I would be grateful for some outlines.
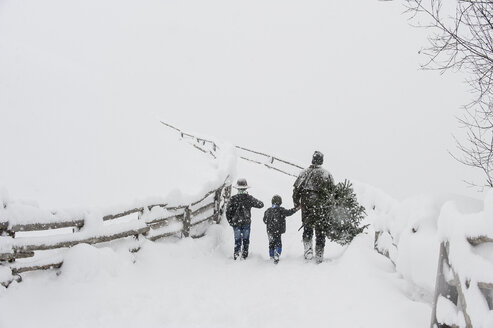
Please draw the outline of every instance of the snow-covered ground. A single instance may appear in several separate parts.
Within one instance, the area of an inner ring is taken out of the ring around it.
[[[253,209],[250,257],[245,261],[232,261],[233,238],[232,229],[223,221],[222,225],[211,226],[206,236],[200,239],[169,239],[157,242],[145,242],[140,252],[134,254],[128,253],[128,241],[121,241],[99,246],[80,245],[68,250],[64,256],[65,260],[58,276],[55,271],[24,274],[24,282],[0,291],[0,310],[10,315],[0,315],[0,327],[226,327],[293,327],[317,325],[337,327],[424,327],[430,322],[431,305],[418,295],[414,286],[402,278],[388,259],[374,251],[372,231],[359,237],[346,249],[331,243],[326,252],[326,260],[323,264],[305,263],[302,252],[299,212],[288,219],[287,232],[283,237],[283,252],[279,265],[275,266],[268,259],[266,231],[261,218],[264,210]],[[252,187],[251,194],[264,201],[268,205],[273,194],[281,194],[286,208],[291,205],[292,179],[274,171],[245,162],[239,162],[238,174],[247,178]]]
[[[326,152],[326,166],[339,181],[351,177],[360,202],[367,208],[369,229],[346,248],[328,244],[325,263],[318,265],[303,262],[299,213],[288,219],[281,262],[276,267],[268,261],[266,228],[261,220],[263,210],[254,210],[249,260],[232,261],[233,234],[226,222],[211,227],[202,239],[170,239],[154,242],[144,241],[140,253],[128,253],[137,244],[131,238],[95,246],[81,245],[51,254],[64,263],[60,270],[22,274],[25,281],[0,289],[0,328],[23,327],[293,327],[317,325],[333,327],[423,327],[429,324],[440,240],[454,240],[458,248],[451,247],[451,260],[475,282],[489,280],[493,251],[488,244],[471,250],[464,237],[480,232],[491,235],[492,209],[479,200],[455,196],[407,195],[448,191],[464,193],[461,180],[468,177],[444,151],[454,145],[449,135],[456,125],[452,111],[468,100],[457,80],[417,72],[418,50],[426,36],[408,27],[399,4],[376,1],[314,1],[310,3],[283,0],[246,2],[216,1],[127,1],[0,0],[0,203],[17,204],[0,210],[0,221],[33,222],[64,214],[90,213],[86,219],[100,220],[100,213],[110,213],[151,199],[184,204],[223,182],[226,174],[248,178],[252,194],[269,205],[272,194],[280,194],[289,208],[293,179],[268,169],[231,158],[226,143],[220,142],[224,157],[216,161],[177,140],[176,134],[160,124],[157,118],[202,132],[307,165],[314,149]],[[493,320],[483,300],[470,305],[487,328]],[[390,260],[373,250],[373,230],[383,230],[379,245],[389,252]],[[101,230],[99,224],[88,224],[85,229]],[[1,266],[0,279],[11,271]],[[407,198],[399,201],[385,193]]]

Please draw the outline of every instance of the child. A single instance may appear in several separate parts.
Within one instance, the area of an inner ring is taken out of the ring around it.
[[[282,198],[278,195],[274,195],[272,199],[272,207],[265,211],[263,220],[267,227],[267,231],[269,242],[269,254],[271,259],[273,259],[275,264],[277,264],[282,251],[282,243],[281,236],[286,230],[286,222],[285,218],[294,214],[299,208],[295,208],[288,210],[280,206],[282,203]]]
[[[247,193],[248,185],[246,179],[238,179],[236,186],[234,186],[238,191],[237,195],[232,196],[227,206],[226,215],[229,224],[233,227],[235,243],[233,259],[235,260],[239,257],[241,248],[243,248],[241,252],[241,258],[246,259],[248,255],[251,220],[251,207],[261,208],[265,205],[263,203]]]

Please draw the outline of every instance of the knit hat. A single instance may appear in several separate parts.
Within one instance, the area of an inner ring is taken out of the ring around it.
[[[324,156],[323,153],[319,152],[320,151],[315,151],[312,158],[312,164],[317,165],[322,165],[324,160]]]
[[[272,198],[272,204],[279,205],[279,207],[282,203],[282,200],[281,196],[277,195],[274,195]]]

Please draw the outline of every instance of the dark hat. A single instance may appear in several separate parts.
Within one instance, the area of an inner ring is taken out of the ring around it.
[[[277,195],[274,195],[272,198],[272,204],[279,205],[279,207],[282,203],[282,200],[281,196]]]
[[[237,181],[236,185],[233,187],[237,189],[244,190],[250,188],[248,185],[247,180],[243,178],[239,178]]]
[[[324,160],[324,156],[323,153],[319,152],[320,151],[315,151],[312,158],[312,164],[317,165],[322,165]]]

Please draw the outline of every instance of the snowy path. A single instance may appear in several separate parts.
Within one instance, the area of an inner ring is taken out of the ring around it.
[[[431,311],[429,304],[411,300],[412,288],[395,273],[390,262],[372,250],[373,239],[371,234],[358,237],[347,250],[330,244],[326,253],[327,261],[320,265],[303,262],[299,213],[288,219],[287,233],[283,237],[283,254],[277,267],[268,261],[265,227],[261,219],[264,210],[254,210],[251,239],[251,256],[245,261],[232,261],[233,238],[231,228],[225,224],[211,227],[207,236],[201,239],[167,240],[155,243],[147,242],[138,254],[129,254],[125,243],[113,243],[111,247],[96,248],[83,244],[68,251],[60,277],[53,272],[42,272],[26,275],[23,283],[13,286],[0,294],[0,328],[21,327],[223,327],[304,327],[314,325],[325,327],[424,327],[428,325]],[[280,193],[283,197],[285,206],[290,207],[291,180],[281,175],[241,161],[238,171],[239,175],[246,177],[252,186],[251,193],[268,204],[273,193]]]

